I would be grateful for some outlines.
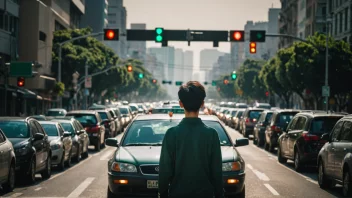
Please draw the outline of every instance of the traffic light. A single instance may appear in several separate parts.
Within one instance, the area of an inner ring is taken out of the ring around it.
[[[204,82],[204,85],[208,85],[208,82]]]
[[[20,87],[24,87],[25,83],[25,78],[23,77],[18,77],[17,82],[17,86]]]
[[[104,40],[113,40],[118,41],[119,39],[119,30],[117,29],[104,29]]]
[[[228,79],[224,79],[224,81],[223,81],[225,85],[229,84],[229,80]]]
[[[237,75],[235,70],[234,73],[233,71],[231,76],[232,80],[236,80],[237,79]]]
[[[216,81],[212,81],[212,86],[216,86]]]
[[[250,42],[265,42],[265,37],[266,31],[264,30],[251,30],[250,33]]]
[[[130,72],[134,71],[133,70],[133,67],[130,65],[127,66],[127,71]]]
[[[140,78],[138,79],[143,79],[144,78],[144,74],[143,73],[139,73],[138,77]]]
[[[269,92],[267,90],[265,93],[266,97],[268,97],[269,96]]]
[[[250,42],[250,52],[251,54],[255,54],[256,52],[256,43],[254,42]]]
[[[180,86],[184,83],[181,81],[177,81],[175,82],[176,86]]]
[[[164,80],[163,79],[162,84],[170,84],[171,86],[172,82],[173,81],[168,81]]]
[[[164,38],[164,29],[162,28],[155,28],[155,42],[160,43],[162,43]]]
[[[244,31],[230,31],[230,41],[239,42],[243,42],[244,40]]]
[[[156,79],[152,79],[152,83],[155,84],[157,83],[157,80]]]

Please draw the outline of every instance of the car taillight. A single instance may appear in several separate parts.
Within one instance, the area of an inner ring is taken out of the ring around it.
[[[93,127],[90,129],[90,133],[91,132],[95,133],[100,132],[100,126],[98,125]]]
[[[305,141],[318,141],[319,140],[319,136],[310,134],[307,132],[303,132],[302,137],[303,137]]]
[[[246,123],[250,122],[250,119],[248,117],[246,120]]]
[[[273,125],[272,127],[271,125],[271,131],[277,132],[281,132],[281,128],[277,126]]]

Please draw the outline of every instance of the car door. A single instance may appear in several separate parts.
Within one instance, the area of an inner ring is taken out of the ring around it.
[[[332,176],[337,175],[333,172],[335,172],[335,150],[339,143],[339,139],[341,131],[342,131],[342,127],[344,123],[344,121],[339,121],[335,126],[332,131],[330,137],[330,144],[329,142],[326,148],[327,152],[327,156],[324,162],[324,166],[326,174],[330,176]]]
[[[335,144],[334,156],[334,161],[333,176],[338,179],[341,180],[343,179],[343,167],[344,159],[347,154],[351,152],[352,142],[350,137],[351,137],[352,122],[350,121],[345,121],[342,127],[340,134],[338,138],[339,141]]]
[[[43,164],[44,160],[44,153],[43,155],[44,149],[44,141],[42,140],[34,140],[33,138],[32,144],[36,151],[36,168],[37,170],[41,168]],[[41,133],[37,127],[34,120],[33,120],[29,122],[29,127],[30,125],[31,132],[33,136],[38,133]]]
[[[294,157],[295,152],[294,150],[296,142],[301,136],[301,135],[305,128],[306,124],[308,120],[305,116],[300,116],[297,122],[292,130],[288,132],[288,150],[289,154],[288,154],[291,159],[295,158]]]
[[[6,143],[6,139],[4,135],[0,129],[0,184],[4,181],[6,181],[9,170],[9,165],[10,153],[12,151],[8,149],[10,149],[8,144]]]
[[[283,134],[281,138],[281,151],[283,155],[287,157],[290,156],[289,147],[289,135],[288,133],[293,130],[299,118],[300,117],[295,117],[289,124],[287,128],[288,129],[283,129]]]
[[[73,121],[73,123],[76,133],[77,137],[76,135],[77,140],[80,144],[80,146],[81,144],[83,149],[84,149],[86,145],[84,144],[85,142],[84,143],[85,136],[86,134],[82,132],[83,129],[78,122],[79,121],[74,120],[76,121]]]

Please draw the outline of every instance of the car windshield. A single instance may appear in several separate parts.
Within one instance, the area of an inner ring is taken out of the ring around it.
[[[95,116],[96,115],[90,114],[70,114],[67,116],[72,116],[77,120],[84,126],[91,125],[95,125],[97,124],[97,120]]]
[[[318,118],[313,118],[315,119],[311,122],[311,126],[309,132],[313,134],[319,134],[330,133],[333,128],[337,122],[341,117],[316,117]]]
[[[125,137],[123,141],[123,146],[154,145],[161,145],[165,134],[168,129],[175,126],[179,124],[181,120],[172,120],[172,122],[169,120],[144,120],[142,121],[134,121],[131,126],[126,133]],[[218,133],[220,144],[223,146],[230,146],[232,145],[225,131],[219,122],[215,121],[203,121],[205,125],[215,129]]]
[[[74,133],[74,129],[72,125],[69,123],[60,123],[64,129],[64,130],[69,132]]]
[[[258,119],[260,116],[262,111],[250,111],[249,114],[249,118],[254,119]]]
[[[98,112],[101,117],[102,120],[107,120],[108,118],[108,116],[106,112]]]
[[[65,112],[64,111],[56,110],[51,110],[47,112],[46,116],[65,116]]]
[[[49,137],[50,136],[59,136],[58,133],[58,132],[57,128],[55,124],[41,124],[43,128]]]
[[[119,108],[119,109],[122,115],[123,114],[128,114],[129,113],[127,108]]]
[[[0,121],[0,128],[5,134],[7,138],[28,138],[30,134],[29,133],[29,129],[27,123],[23,121]]]

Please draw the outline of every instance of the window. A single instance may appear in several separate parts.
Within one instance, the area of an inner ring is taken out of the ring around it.
[[[311,125],[309,131],[310,133],[315,134],[320,134],[329,133],[335,125],[336,123],[340,118],[341,117],[316,117],[318,118],[314,118],[314,119],[311,123]]]
[[[47,136],[58,136],[58,130],[55,124],[42,124],[42,126],[47,134],[49,135]]]
[[[326,16],[327,10],[326,11],[327,7],[325,6],[324,6],[320,9],[322,9],[322,16]]]
[[[348,17],[349,19],[348,14],[348,8],[349,7],[345,8],[345,31],[349,30],[348,29]]]
[[[44,32],[40,31],[39,32],[39,40],[45,42],[46,40],[46,34]]]
[[[4,30],[9,31],[9,16],[7,15],[5,15],[4,19],[5,17],[4,21],[5,19],[4,24]]]
[[[329,12],[331,13],[333,8],[332,7],[332,0],[329,0],[328,5]]]
[[[106,112],[99,112],[99,116],[100,115],[102,120],[108,120],[108,116]]]
[[[27,123],[23,121],[0,121],[0,127],[5,134],[7,138],[28,138],[29,136],[29,132]]]
[[[342,141],[346,142],[350,142],[351,140],[350,136],[351,137],[352,122],[347,121],[343,126],[342,130],[341,131],[340,138],[338,138]]]
[[[294,128],[294,130],[303,130],[305,128],[306,118],[304,117],[299,117],[299,119],[298,119],[296,124]]]
[[[109,13],[108,16],[116,16],[116,13]]]
[[[116,21],[113,20],[109,20],[109,24],[116,24]]]
[[[343,29],[343,15],[341,11],[339,14],[339,33],[342,33]]]
[[[84,126],[91,125],[96,125],[98,122],[96,116],[93,114],[69,114],[66,116],[72,116],[77,120]]]
[[[46,134],[44,130],[40,124],[38,122],[34,121],[34,123],[37,128],[37,132],[42,134],[45,135]]]
[[[0,130],[0,144],[4,142],[5,142],[5,138],[2,132]]]
[[[333,34],[337,35],[338,25],[338,14],[336,14],[335,17],[335,26],[334,30],[335,28],[335,33]]]

